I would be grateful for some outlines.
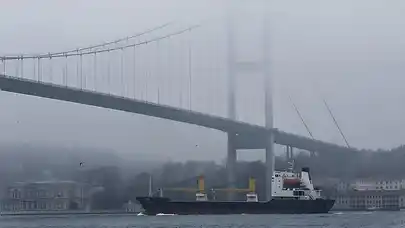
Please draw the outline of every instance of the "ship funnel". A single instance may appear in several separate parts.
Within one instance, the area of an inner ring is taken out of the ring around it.
[[[197,183],[198,184],[198,188],[199,192],[204,192],[205,188],[205,185],[204,176],[200,175],[202,176],[199,176]]]
[[[249,178],[249,188],[250,192],[255,192],[256,182],[254,178]]]
[[[311,177],[309,172],[309,168],[305,167],[306,168],[302,168],[301,176],[301,180],[305,187],[309,189],[310,190],[314,190]]]
[[[303,167],[302,170],[302,172],[304,172],[308,174],[308,176],[309,180],[313,180],[311,178],[310,172],[308,171],[310,171],[309,167]]]
[[[302,170],[302,172],[306,172],[309,173],[309,167],[303,167]]]

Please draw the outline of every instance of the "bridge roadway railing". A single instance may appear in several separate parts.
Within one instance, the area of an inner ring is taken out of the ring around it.
[[[240,132],[251,133],[264,132],[265,128],[260,126],[199,112],[147,101],[135,99],[117,95],[67,86],[10,76],[0,74],[0,90],[16,93],[40,97],[71,102],[112,109],[145,115],[172,120],[201,126],[227,132]]]
[[[287,145],[306,150],[319,152],[326,151],[357,151],[357,150],[318,140],[314,140],[306,137],[284,132],[277,129],[268,129],[263,126],[256,125],[221,117],[194,111],[187,110],[170,106],[116,95],[67,86],[10,76],[0,74],[0,90],[39,97],[71,102],[106,108],[134,113],[181,122],[197,125],[222,131],[237,134],[236,147],[240,149],[253,149],[264,148],[266,138],[269,132],[274,132],[275,136],[275,143],[282,145]]]

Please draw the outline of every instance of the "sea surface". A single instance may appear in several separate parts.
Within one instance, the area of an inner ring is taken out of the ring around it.
[[[272,228],[291,228],[298,227],[303,228],[308,227],[312,228],[317,227],[322,227],[333,228],[337,227],[352,228],[382,228],[405,227],[405,211],[399,212],[338,212],[320,215],[234,215],[212,216],[179,216],[175,215],[151,216],[121,215],[86,215],[42,216],[0,216],[0,228],[102,228],[130,228],[134,227],[145,228],[162,228],[166,227],[173,228],[192,228],[196,227],[201,228],[263,228],[267,227]]]

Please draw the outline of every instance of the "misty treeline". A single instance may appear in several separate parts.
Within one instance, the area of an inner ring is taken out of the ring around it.
[[[225,167],[214,162],[209,161],[165,162],[142,161],[142,157],[121,157],[112,151],[104,151],[96,149],[67,147],[27,145],[0,145],[0,156],[1,186],[5,189],[9,184],[20,181],[61,180],[74,180],[88,183],[94,186],[101,186],[104,190],[93,195],[93,209],[117,209],[130,200],[135,201],[135,196],[146,196],[149,191],[149,176],[153,175],[153,190],[160,188],[166,189],[163,195],[179,199],[194,199],[195,195],[191,192],[178,192],[168,190],[172,188],[197,188],[197,176],[205,175],[206,189],[219,189],[227,187],[227,175]],[[319,152],[311,158],[308,153],[295,151],[295,167],[297,171],[304,167],[310,167],[315,184],[324,189],[326,193],[331,194],[335,185],[342,180],[351,180],[359,178],[390,179],[398,179],[405,178],[405,146],[401,146],[391,150],[367,151],[349,153],[328,151]],[[234,185],[238,188],[247,188],[249,176],[256,179],[256,188],[260,198],[265,196],[264,186],[265,180],[264,164],[260,161],[250,162],[241,162],[237,163],[237,177]],[[279,155],[276,159],[276,169],[281,170],[289,167],[285,157]],[[225,198],[225,193],[217,191],[215,195],[217,199]],[[243,200],[245,195],[237,192],[236,197]],[[212,197],[210,190],[208,194]]]

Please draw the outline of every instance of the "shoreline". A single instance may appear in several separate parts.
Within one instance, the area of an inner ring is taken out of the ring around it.
[[[38,216],[42,215],[46,216],[53,215],[136,215],[140,213],[141,211],[134,212],[120,211],[88,211],[90,212],[82,211],[33,211],[28,211],[24,212],[2,212],[0,213],[0,217],[13,216]]]

